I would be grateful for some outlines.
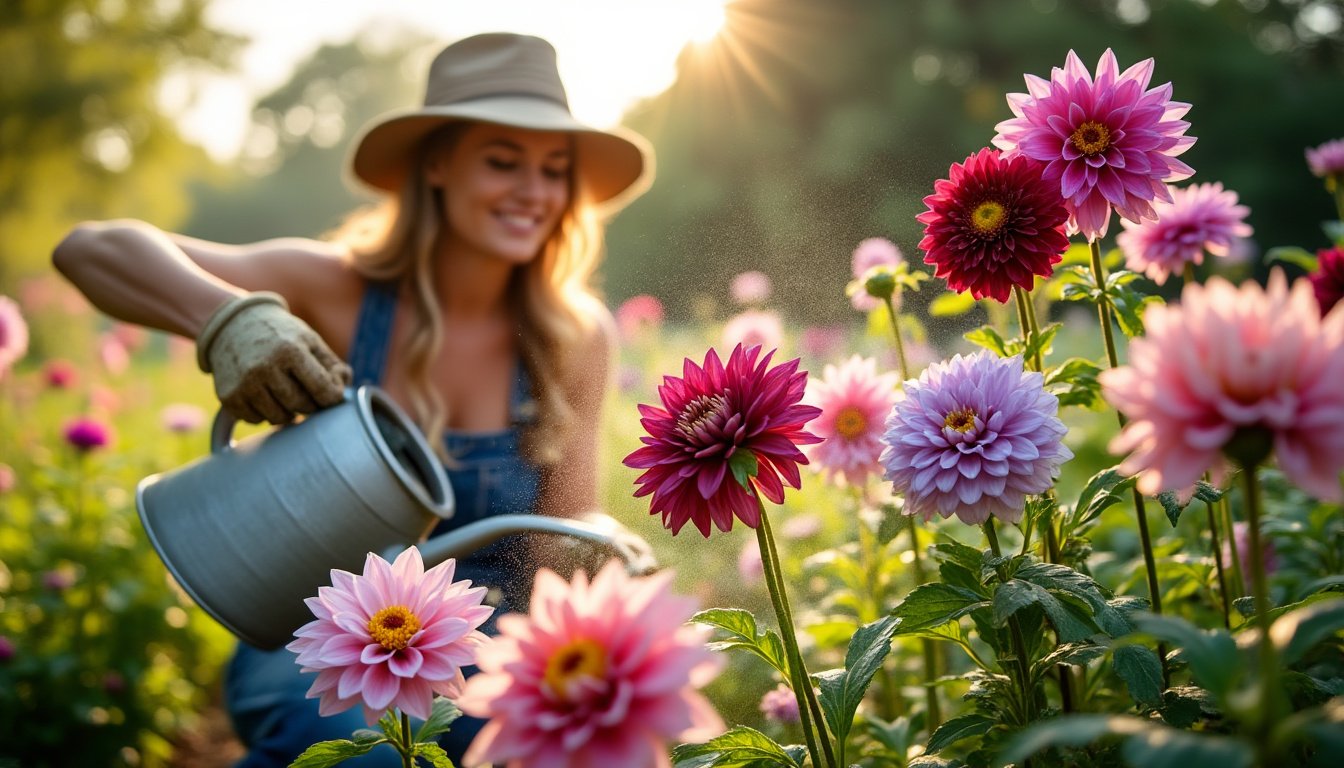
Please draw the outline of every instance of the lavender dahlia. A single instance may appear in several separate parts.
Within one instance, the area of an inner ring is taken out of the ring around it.
[[[1324,143],[1314,148],[1306,148],[1305,155],[1311,172],[1317,177],[1329,180],[1336,177],[1344,176],[1344,139],[1336,139]]]
[[[771,368],[773,351],[761,358],[759,346],[745,349],[739,343],[725,365],[714,350],[709,350],[702,366],[685,359],[682,378],[666,376],[658,391],[663,407],[640,404],[641,423],[649,434],[641,439],[645,446],[626,456],[624,465],[645,470],[636,480],[636,497],[652,495],[650,508],[675,535],[690,520],[705,537],[710,535],[711,523],[724,532],[731,530],[734,516],[753,529],[759,525],[759,503],[754,490],[776,504],[783,503],[783,481],[797,489],[801,483],[798,465],[809,463],[798,447],[821,441],[802,427],[821,413],[817,407],[800,404],[806,386],[807,372],[799,371],[797,358]],[[739,473],[749,478],[749,490],[733,476]]]
[[[1183,135],[1190,125],[1182,119],[1191,105],[1171,100],[1171,83],[1148,89],[1154,66],[1151,57],[1120,73],[1114,53],[1108,49],[1100,58],[1095,79],[1072,50],[1063,69],[1053,68],[1049,81],[1026,74],[1027,93],[1008,94],[1008,103],[1016,117],[999,123],[993,144],[1013,156],[1021,154],[1046,163],[1043,179],[1058,184],[1070,210],[1069,234],[1080,232],[1091,241],[1105,235],[1112,210],[1130,221],[1155,218],[1152,201],[1171,199],[1164,182],[1186,179],[1194,170],[1176,158],[1194,143],[1196,138]]]
[[[1057,416],[1058,398],[1043,390],[1041,373],[1024,372],[1022,357],[1001,358],[983,351],[969,356],[960,355],[926,369],[919,379],[905,382],[905,398],[896,404],[887,420],[881,461],[896,492],[905,495],[905,515],[921,515],[928,521],[935,513],[947,518],[954,514],[966,524],[982,524],[992,515],[1011,524],[1020,521],[1027,495],[1049,490],[1062,463],[1074,455],[1061,441],[1067,430]]]
[[[935,182],[934,193],[922,200],[929,209],[915,218],[925,225],[924,236],[918,247],[926,252],[924,263],[935,266],[935,277],[943,278],[954,292],[970,291],[976,300],[987,296],[1006,303],[1014,286],[1031,291],[1036,276],[1049,277],[1069,244],[1063,230],[1068,214],[1056,184],[1042,181],[1042,165],[1024,157],[1009,158],[987,147],[950,168],[948,179]]]

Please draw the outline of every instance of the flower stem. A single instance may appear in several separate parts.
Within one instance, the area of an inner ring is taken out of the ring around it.
[[[1030,347],[1038,337],[1039,332],[1028,294],[1021,287],[1014,285],[1012,290],[1017,308],[1020,328],[1025,343]],[[1027,361],[1029,369],[1038,372],[1043,372],[1043,364],[1040,350],[1036,349]]]
[[[412,733],[409,718],[406,712],[402,711],[400,715],[403,738],[402,760],[403,764],[403,768],[413,768],[414,764],[413,755],[414,747]]]
[[[935,684],[940,674],[937,651],[933,641],[924,637],[921,641],[925,676],[926,716],[926,727],[931,735],[941,722],[941,709]],[[909,523],[913,558],[913,568],[917,586],[926,583],[927,579],[922,562],[916,524],[913,515],[907,518]]]
[[[894,307],[892,299],[890,296],[882,298],[887,309],[892,325],[900,375],[903,382],[909,378],[909,372],[899,325],[899,317]]]
[[[829,741],[820,707],[817,701],[799,648],[777,553],[763,501],[757,496],[761,522],[756,530],[768,590],[778,621],[792,679],[792,686],[799,705],[801,724],[813,765],[819,767],[823,765],[839,768]],[[824,753],[827,762],[822,763],[819,756]],[[819,752],[818,740],[822,748]]]
[[[1235,524],[1228,496],[1224,495],[1219,502],[1219,506],[1224,527],[1231,545],[1229,548],[1231,577],[1228,585],[1230,600],[1241,595],[1244,588],[1244,573],[1240,559],[1240,553],[1235,544]]]
[[[1099,318],[1109,366],[1114,369],[1120,365],[1112,327],[1109,298],[1105,291],[1106,275],[1099,243],[1096,239],[1090,239],[1089,244],[1092,271],[1098,288],[1102,294],[1097,302]],[[1146,506],[1141,492],[1135,487],[1132,493],[1144,559],[1151,607],[1154,614],[1162,615],[1161,594],[1146,513]],[[1164,688],[1170,688],[1170,676],[1164,644],[1159,643],[1158,652],[1161,665]],[[1124,415],[1117,411],[1118,424],[1123,428],[1127,421]]]
[[[1196,284],[1193,262],[1188,261],[1184,263],[1183,272],[1183,282],[1185,286]]]
[[[1244,467],[1245,499],[1249,539],[1251,579],[1256,618],[1259,630],[1260,692],[1259,718],[1260,736],[1258,742],[1263,750],[1270,747],[1270,736],[1278,717],[1277,706],[1278,672],[1276,654],[1270,635],[1272,621],[1269,615],[1270,608],[1259,523],[1260,513],[1260,492],[1256,465]]]
[[[1008,622],[1013,652],[1016,657],[1018,672],[1018,685],[1022,702],[1023,726],[1035,721],[1034,697],[1031,690],[1029,661],[1027,657],[1024,636],[1015,613],[1008,617]],[[996,558],[1002,558],[1002,553],[991,516],[982,526],[990,545],[991,550]],[[1001,564],[995,567],[1001,584],[1005,584],[1009,581]]]
[[[1225,628],[1230,630],[1230,620],[1229,609],[1231,597],[1228,591],[1222,556],[1222,549],[1215,512],[1215,502],[1206,502],[1206,507],[1211,540],[1211,545],[1215,566],[1221,607]]]
[[[1344,174],[1336,174],[1333,178],[1333,194],[1340,222],[1344,220]]]

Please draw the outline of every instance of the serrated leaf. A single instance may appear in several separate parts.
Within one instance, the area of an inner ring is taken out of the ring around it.
[[[977,345],[994,352],[1001,357],[1009,357],[1015,354],[1016,350],[1011,349],[1009,343],[993,327],[985,325],[964,334],[965,339]]]
[[[1047,371],[1044,382],[1045,389],[1056,396],[1061,406],[1075,405],[1087,408],[1093,407],[1101,404],[1100,384],[1097,379],[1101,369],[1095,362],[1081,358],[1071,358]]]
[[[1004,626],[1010,616],[1031,605],[1037,605],[1042,609],[1059,635],[1062,642],[1075,642],[1084,640],[1099,632],[1098,628],[1090,624],[1088,617],[1072,611],[1048,590],[1030,581],[1014,578],[1000,586],[996,591],[993,599],[994,621],[997,626]]]
[[[797,764],[789,753],[780,745],[761,732],[745,726],[735,726],[729,731],[702,744],[683,744],[673,748],[671,757],[675,768],[766,768],[773,765],[782,768],[796,768]]]
[[[899,621],[895,616],[887,616],[861,627],[851,639],[846,654],[846,665],[839,675],[829,674],[813,675],[820,685],[820,704],[838,744],[845,744],[852,726],[854,715],[863,699],[873,677],[890,651],[891,641]]]
[[[1132,699],[1139,704],[1155,704],[1162,699],[1163,685],[1161,663],[1156,653],[1147,647],[1136,645],[1125,645],[1116,649],[1112,659],[1112,666],[1117,675],[1123,680]]]
[[[938,317],[946,317],[959,316],[967,313],[975,307],[976,302],[969,292],[958,293],[946,292],[937,297],[930,303],[928,310],[931,316]]]
[[[422,758],[427,760],[436,768],[455,768],[454,763],[442,747],[440,747],[437,743],[430,742],[416,744],[413,750],[413,756]]]
[[[379,736],[378,738],[358,741],[348,740],[333,740],[316,743],[309,747],[290,764],[290,768],[328,768],[351,758],[363,755],[380,744],[387,742],[386,738]]]
[[[1165,491],[1157,495],[1157,499],[1173,528],[1177,526],[1181,514],[1187,506],[1180,503],[1177,493],[1172,491]]]
[[[1164,720],[1171,726],[1183,729],[1188,728],[1201,718],[1204,714],[1214,708],[1209,692],[1196,686],[1179,686],[1163,691],[1161,705],[1159,709]]]
[[[1028,581],[1044,588],[1061,590],[1077,596],[1087,602],[1094,613],[1105,607],[1112,593],[1089,576],[1065,565],[1052,563],[1034,562],[1019,568],[1015,573],[1016,578]]]
[[[441,696],[436,696],[433,701],[430,717],[420,727],[415,733],[415,742],[428,742],[436,736],[449,731],[452,723],[462,715],[461,710],[449,700]]]
[[[967,569],[973,571],[979,571],[985,555],[982,551],[952,538],[944,533],[938,533],[936,542],[933,547],[933,554],[936,559],[955,562]]]
[[[1088,642],[1063,643],[1037,663],[1038,673],[1042,672],[1057,664],[1065,664],[1083,666],[1107,653],[1107,647]]]
[[[991,604],[980,595],[970,590],[935,582],[917,587],[900,603],[893,608],[891,615],[901,620],[895,634],[901,635],[943,625],[982,607],[986,607]]]
[[[1053,340],[1062,326],[1061,323],[1056,322],[1039,329],[1038,333],[1030,337],[1024,345],[1021,353],[1026,358],[1033,358],[1039,353],[1040,357],[1045,357],[1050,349]]]
[[[1114,316],[1122,331],[1127,337],[1132,338],[1142,336],[1144,332],[1142,317],[1146,308],[1149,304],[1162,302],[1159,297],[1143,294],[1127,287],[1116,287],[1110,294],[1110,302],[1115,311]]]
[[[977,713],[971,713],[949,719],[941,725],[932,733],[926,748],[929,753],[936,753],[963,739],[984,734],[997,723],[996,719]]]
[[[691,617],[690,622],[705,624],[729,632],[732,638],[707,644],[713,650],[741,649],[759,657],[781,672],[786,680],[791,679],[782,642],[777,634],[770,630],[758,630],[754,615],[744,609],[726,608],[716,608],[702,611]]]
[[[1134,615],[1133,620],[1138,630],[1179,647],[1195,681],[1221,701],[1230,689],[1233,681],[1240,672],[1239,655],[1235,640],[1224,630],[1202,630],[1185,620],[1174,616],[1139,613]]]

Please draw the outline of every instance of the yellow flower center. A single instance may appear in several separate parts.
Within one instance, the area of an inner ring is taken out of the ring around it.
[[[368,629],[373,640],[386,649],[394,651],[406,648],[412,638],[420,628],[420,621],[406,606],[396,605],[379,610],[369,621]]]
[[[1087,156],[1094,156],[1102,154],[1109,148],[1111,141],[1110,132],[1106,126],[1096,121],[1086,121],[1073,132],[1070,139],[1075,148],[1081,153]]]
[[[606,654],[602,646],[592,640],[584,639],[577,639],[562,647],[548,660],[543,678],[550,688],[562,699],[567,697],[572,685],[577,679],[585,677],[600,679],[606,674]]]
[[[966,433],[973,429],[975,425],[975,412],[970,408],[964,408],[948,413],[945,418],[945,427],[949,428],[960,433]]]
[[[846,439],[854,439],[863,435],[866,431],[867,421],[863,414],[858,408],[851,406],[842,409],[836,416],[835,427],[837,434]]]
[[[972,227],[979,233],[983,235],[993,235],[1002,226],[1006,218],[1006,208],[997,201],[988,200],[980,203],[973,211],[971,217]]]

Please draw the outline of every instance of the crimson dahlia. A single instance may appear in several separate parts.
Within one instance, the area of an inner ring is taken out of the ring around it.
[[[738,344],[725,365],[714,350],[709,350],[702,366],[685,359],[682,378],[666,376],[658,391],[663,407],[640,404],[641,423],[649,434],[640,439],[645,445],[623,459],[626,466],[647,470],[636,479],[636,497],[652,495],[650,508],[675,535],[689,520],[707,538],[713,525],[726,532],[732,529],[734,516],[753,529],[761,523],[756,491],[777,505],[783,502],[783,482],[799,489],[801,481],[798,465],[809,463],[798,447],[821,441],[802,427],[822,412],[817,407],[801,404],[808,378],[796,359],[771,368],[773,351],[760,358],[761,347],[744,348]]]

